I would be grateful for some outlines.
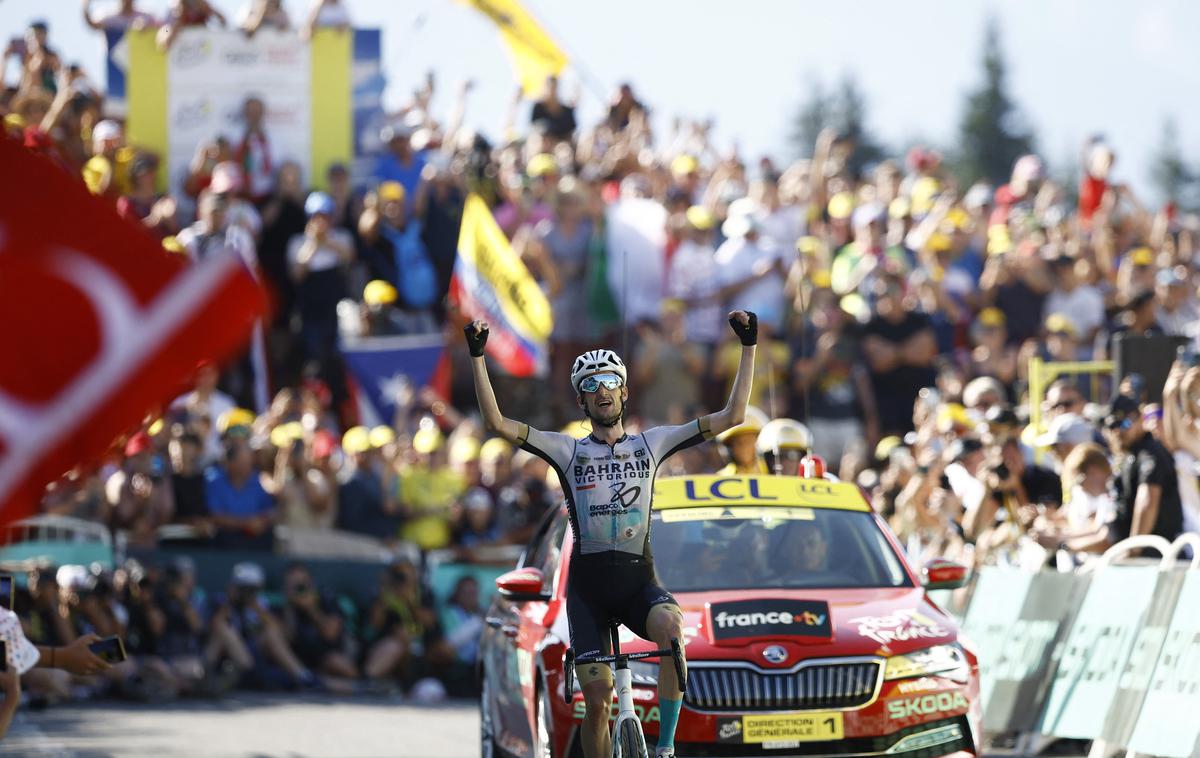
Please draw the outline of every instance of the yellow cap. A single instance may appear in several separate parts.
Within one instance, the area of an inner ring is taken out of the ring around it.
[[[526,169],[527,175],[531,177],[539,177],[558,172],[558,165],[553,155],[546,153],[541,153],[532,157],[528,162]]]
[[[908,198],[901,196],[892,200],[888,207],[888,213],[891,218],[896,219],[901,219],[911,215],[912,207]]]
[[[830,270],[820,269],[813,272],[810,276],[810,282],[813,287],[820,289],[830,289],[832,282]]]
[[[488,460],[505,456],[511,455],[513,451],[512,445],[507,440],[497,437],[489,439],[482,444],[479,454],[480,458]]]
[[[945,403],[938,408],[936,416],[936,426],[939,433],[951,433],[956,428],[971,428],[973,424],[964,406],[957,403]]]
[[[1077,336],[1077,330],[1074,324],[1069,317],[1061,313],[1054,313],[1047,317],[1045,324],[1046,331],[1050,333],[1065,333],[1073,337]]]
[[[926,243],[926,247],[933,252],[942,252],[950,250],[953,245],[949,236],[941,232],[936,232],[930,235]]]
[[[304,432],[302,425],[299,422],[293,421],[276,426],[270,433],[270,441],[273,446],[277,448],[283,448],[288,446],[298,440],[303,438]]]
[[[970,222],[970,216],[966,211],[958,207],[954,207],[946,215],[943,223],[948,225],[954,230],[961,230],[966,228]]]
[[[582,439],[590,434],[590,429],[581,419],[567,423],[559,432],[577,439]]]
[[[988,255],[1002,255],[1012,250],[1012,243],[1009,231],[1007,226],[1003,224],[997,224],[988,227],[988,236],[987,251]]]
[[[93,194],[100,194],[105,180],[112,174],[112,165],[108,158],[101,155],[95,155],[84,164],[82,171],[82,177],[89,191]]]
[[[10,113],[4,116],[4,123],[6,127],[17,129],[24,129],[26,125],[26,121],[20,114],[14,113]]]
[[[808,235],[798,238],[796,245],[797,249],[800,253],[808,255],[814,255],[820,252],[821,248],[821,241],[815,236]]]
[[[151,423],[147,430],[148,434],[152,437],[159,435],[163,430],[165,426],[163,419],[160,417]]]
[[[376,306],[394,303],[397,300],[398,294],[394,286],[385,280],[376,279],[368,282],[364,289],[363,298],[365,303],[370,306]]]
[[[429,454],[439,449],[443,443],[443,436],[441,431],[435,426],[429,426],[420,429],[414,434],[412,442],[413,447],[418,453],[425,454]]]
[[[168,252],[186,255],[187,251],[186,249],[175,236],[171,235],[164,238],[161,243],[163,248]]]
[[[377,189],[377,193],[380,200],[387,202],[400,202],[405,199],[406,193],[404,186],[400,183],[396,181],[385,181],[380,183]]]
[[[452,463],[464,463],[478,460],[480,458],[481,446],[479,441],[475,437],[464,436],[455,440],[450,449],[449,458]]]
[[[703,206],[695,205],[688,208],[686,212],[686,216],[688,223],[697,229],[702,230],[711,230],[715,225],[715,217],[709,209]]]
[[[256,417],[252,411],[242,408],[234,408],[224,412],[218,417],[216,427],[218,432],[222,434],[232,428],[241,426],[248,427],[252,425]]]
[[[982,326],[989,327],[1001,327],[1006,325],[1006,317],[1003,311],[998,308],[992,307],[982,309],[978,316],[978,321]]]
[[[891,435],[883,438],[878,442],[874,452],[875,460],[881,460],[886,459],[894,449],[901,445],[902,441],[901,437],[895,435]]]
[[[829,216],[834,219],[848,219],[852,214],[854,209],[855,203],[853,195],[848,192],[840,192],[833,195],[828,202],[827,209]]]
[[[368,437],[370,444],[373,448],[381,448],[395,441],[396,437],[395,431],[389,425],[379,425],[370,429]]]
[[[681,154],[674,159],[671,164],[671,172],[675,175],[684,175],[698,171],[699,165],[698,161],[694,156],[687,154]]]
[[[1130,251],[1130,257],[1133,264],[1139,266],[1153,265],[1155,257],[1153,251],[1147,247],[1140,247]]]
[[[362,453],[368,451],[371,447],[369,430],[363,426],[353,426],[344,433],[342,440],[342,447],[345,453],[353,455]]]
[[[913,184],[911,195],[911,208],[914,215],[922,216],[926,214],[932,209],[935,199],[941,188],[940,182],[932,177],[922,177]]]
[[[857,319],[865,318],[869,313],[869,307],[867,301],[855,291],[842,297],[839,302],[840,308],[849,315]]]

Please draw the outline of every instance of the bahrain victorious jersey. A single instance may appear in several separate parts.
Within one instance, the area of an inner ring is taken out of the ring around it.
[[[623,436],[611,446],[591,435],[580,440],[563,434],[542,431],[523,425],[519,437],[522,448],[547,461],[559,477],[568,505],[569,519],[580,554],[611,552],[650,558],[649,527],[653,486],[658,466],[671,455],[712,437],[700,419],[682,425],[655,427],[640,434]]]

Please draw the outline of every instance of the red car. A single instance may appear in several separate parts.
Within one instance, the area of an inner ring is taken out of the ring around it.
[[[979,755],[981,716],[977,656],[958,636],[956,625],[926,594],[929,589],[961,586],[966,568],[942,560],[918,572],[909,565],[890,530],[852,484],[784,476],[705,476],[663,478],[656,483],[651,538],[658,575],[683,608],[689,680],[674,744],[680,756],[909,755],[924,758],[961,753]],[[480,650],[482,755],[582,756],[576,733],[585,712],[582,696],[576,689],[570,704],[564,703],[562,659],[569,642],[565,609],[566,577],[572,542],[564,508],[547,515],[515,570],[496,580],[500,591],[489,610]],[[657,662],[632,662],[636,706],[650,745],[658,733]],[[633,652],[653,647],[621,628],[622,650]]]

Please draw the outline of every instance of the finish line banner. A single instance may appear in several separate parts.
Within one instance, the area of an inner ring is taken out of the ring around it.
[[[357,33],[319,28],[309,42],[301,41],[294,32],[263,30],[251,38],[236,30],[183,29],[165,54],[157,48],[154,29],[130,31],[111,45],[108,70],[110,88],[123,93],[127,104],[129,142],[166,158],[167,170],[162,188],[179,189],[200,146],[222,137],[236,145],[244,129],[241,117],[242,105],[247,97],[260,97],[266,106],[265,129],[271,142],[272,168],[291,160],[302,166],[305,184],[324,186],[326,169],[335,162],[350,164],[354,151],[355,122],[364,127],[372,119],[367,110],[378,107],[378,102],[366,102],[377,87],[355,86],[354,67],[365,65],[354,49],[356,42],[369,40]],[[358,52],[380,56],[379,45]],[[355,109],[356,88],[365,107]]]

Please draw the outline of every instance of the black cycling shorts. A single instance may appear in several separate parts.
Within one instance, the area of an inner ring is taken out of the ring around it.
[[[673,596],[659,584],[651,561],[637,556],[616,556],[612,551],[596,554],[571,556],[566,600],[571,642],[577,661],[585,663],[588,658],[611,654],[608,622],[614,618],[642,639],[648,639],[646,623],[650,609],[659,604],[677,604]]]

